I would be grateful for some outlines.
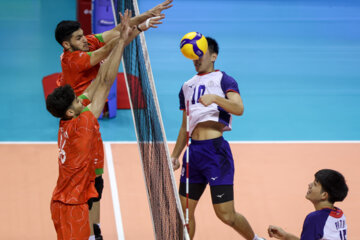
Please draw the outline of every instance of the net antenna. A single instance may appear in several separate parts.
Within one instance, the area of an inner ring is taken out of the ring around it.
[[[155,239],[160,240],[177,240],[190,239],[188,233],[185,223],[179,196],[177,189],[167,142],[159,105],[153,76],[144,33],[142,32],[125,48],[122,60],[123,70],[129,98],[139,150],[151,213]],[[120,12],[124,13],[125,9],[132,10],[133,14],[140,15],[137,0],[116,0],[110,2],[112,2],[115,24],[118,24],[118,17],[116,13]]]
[[[188,231],[189,232],[190,232],[189,227],[189,141],[190,137],[189,130],[189,111],[190,113],[189,106],[189,99],[186,104],[186,204],[185,225]]]

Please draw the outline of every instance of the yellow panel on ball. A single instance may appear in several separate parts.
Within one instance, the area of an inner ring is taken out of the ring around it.
[[[181,40],[180,45],[180,49],[183,55],[188,58],[192,60],[194,60],[198,59],[203,56],[206,52],[208,48],[208,44],[206,39],[201,33],[197,32],[190,32],[186,34],[185,34]]]

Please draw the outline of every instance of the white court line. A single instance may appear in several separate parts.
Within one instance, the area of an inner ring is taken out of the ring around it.
[[[107,162],[109,179],[110,179],[110,185],[112,197],[114,211],[115,219],[115,223],[117,231],[118,239],[120,240],[124,240],[124,234],[122,221],[120,208],[120,204],[118,196],[118,190],[116,180],[115,172],[114,168],[113,159],[111,148],[111,144],[109,143],[104,143],[105,147],[105,153]]]

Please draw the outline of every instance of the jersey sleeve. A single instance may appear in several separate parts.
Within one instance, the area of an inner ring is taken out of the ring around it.
[[[79,97],[81,100],[82,98],[82,105],[86,107],[92,102],[87,98],[87,96],[83,94],[82,93]]]
[[[102,34],[95,34],[91,35],[87,35],[86,37],[89,45],[89,51],[91,52],[96,50],[100,48],[105,45],[105,43],[103,39]]]
[[[224,93],[231,92],[229,91],[235,92],[240,94],[240,93],[237,82],[236,82],[234,78],[230,77],[230,76],[223,72],[223,76],[221,80],[221,87]]]
[[[183,91],[183,87],[182,87],[179,93],[180,108],[179,106],[180,110],[184,110],[186,109],[185,104],[185,100]]]
[[[318,214],[310,213],[305,219],[301,235],[301,240],[318,240],[322,238],[324,233],[324,225],[326,220],[326,216],[322,216]]]

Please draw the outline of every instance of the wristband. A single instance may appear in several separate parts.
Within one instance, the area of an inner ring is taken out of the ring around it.
[[[142,31],[139,26],[138,24],[137,26],[136,26],[138,31],[141,32],[142,32]]]

